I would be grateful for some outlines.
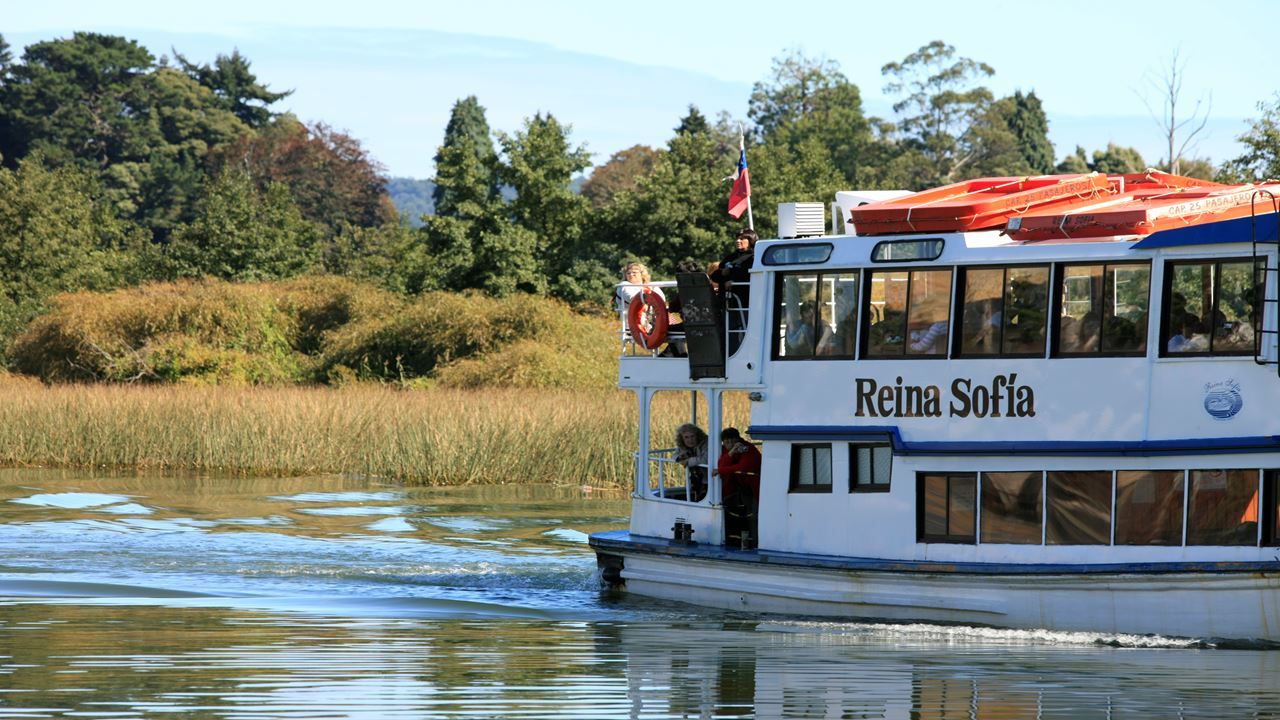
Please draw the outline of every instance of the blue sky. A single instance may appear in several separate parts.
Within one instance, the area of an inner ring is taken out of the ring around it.
[[[1035,90],[1050,116],[1051,136],[1060,158],[1079,144],[1091,151],[1112,142],[1137,147],[1151,164],[1163,156],[1161,132],[1143,98],[1158,110],[1162,95],[1151,84],[1166,74],[1175,51],[1186,68],[1181,100],[1189,112],[1199,100],[1213,109],[1193,154],[1220,161],[1241,152],[1234,140],[1258,114],[1257,103],[1274,99],[1278,85],[1268,79],[1280,53],[1271,35],[1280,24],[1280,1],[1246,0],[1224,5],[1179,0],[1145,3],[1087,0],[962,3],[916,0],[912,2],[698,3],[657,0],[636,4],[551,0],[536,3],[487,0],[444,2],[223,0],[213,5],[151,0],[3,2],[0,30],[15,48],[82,29],[122,34],[137,39],[159,56],[175,48],[190,59],[205,61],[238,47],[271,88],[295,90],[281,105],[308,121],[319,120],[357,136],[392,175],[427,177],[453,101],[470,93],[478,96],[494,129],[511,132],[536,111],[551,112],[574,127],[574,141],[586,144],[598,163],[632,143],[663,144],[690,102],[712,117],[721,110],[743,119],[752,83],[767,77],[772,59],[792,48],[833,60],[862,89],[866,112],[892,117],[880,69],[934,39],[946,40],[963,56],[986,62],[997,72],[987,83],[997,94]]]

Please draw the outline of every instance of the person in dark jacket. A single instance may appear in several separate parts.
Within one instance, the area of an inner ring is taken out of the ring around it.
[[[711,280],[719,285],[722,302],[728,313],[728,351],[731,356],[736,351],[746,327],[747,310],[749,306],[750,286],[750,271],[754,263],[754,247],[758,239],[756,232],[747,228],[740,231],[735,239],[735,249],[723,258],[718,267],[710,276]]]

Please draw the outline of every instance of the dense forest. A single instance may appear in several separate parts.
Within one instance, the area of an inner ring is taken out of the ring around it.
[[[686,258],[704,263],[722,254],[737,223],[726,216],[727,175],[736,163],[740,124],[726,113],[710,119],[694,106],[673,122],[665,147],[634,146],[615,154],[581,181],[590,154],[573,141],[568,120],[538,113],[510,132],[492,129],[476,96],[456,100],[428,182],[402,181],[397,189],[417,202],[406,218],[391,204],[385,170],[346,132],[272,109],[287,94],[255,76],[249,59],[234,51],[206,63],[178,53],[160,57],[125,37],[84,32],[27,46],[19,57],[0,36],[0,366],[13,367],[15,340],[65,292],[91,304],[88,293],[203,279],[236,282],[271,282],[316,275],[340,276],[410,302],[426,293],[469,292],[500,298],[525,292],[583,306],[607,299],[621,263],[639,258],[664,275]],[[921,188],[978,176],[1093,171],[1124,172],[1171,165],[1169,157],[1151,163],[1130,147],[1076,148],[1061,161],[1047,137],[1048,121],[1034,90],[997,98],[983,84],[995,70],[937,40],[882,68],[887,88],[898,97],[892,120],[865,115],[859,91],[834,62],[793,52],[778,58],[745,101],[745,125],[756,208],[770,208],[781,201],[828,200],[836,189]],[[1259,103],[1260,116],[1241,139],[1244,154],[1216,165],[1208,159],[1173,157],[1183,173],[1235,181],[1280,176],[1280,99],[1279,95]],[[756,223],[766,236],[776,218],[762,210]],[[31,331],[21,345],[30,353]]]

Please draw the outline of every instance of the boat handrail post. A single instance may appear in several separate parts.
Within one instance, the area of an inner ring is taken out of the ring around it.
[[[646,497],[649,484],[649,440],[650,408],[654,390],[648,387],[643,387],[637,393],[640,405],[638,416],[638,449],[635,473],[635,481],[633,492],[636,497]]]
[[[708,448],[707,459],[709,467],[708,478],[707,501],[713,508],[721,505],[722,484],[715,471],[720,451],[720,433],[723,425],[722,408],[722,391],[716,387],[709,390],[708,407]]]

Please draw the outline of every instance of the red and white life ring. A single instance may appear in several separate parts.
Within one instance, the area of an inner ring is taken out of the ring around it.
[[[632,298],[628,306],[627,317],[628,327],[632,336],[645,350],[653,350],[659,347],[666,339],[669,322],[669,313],[663,297],[651,288],[646,287]]]

